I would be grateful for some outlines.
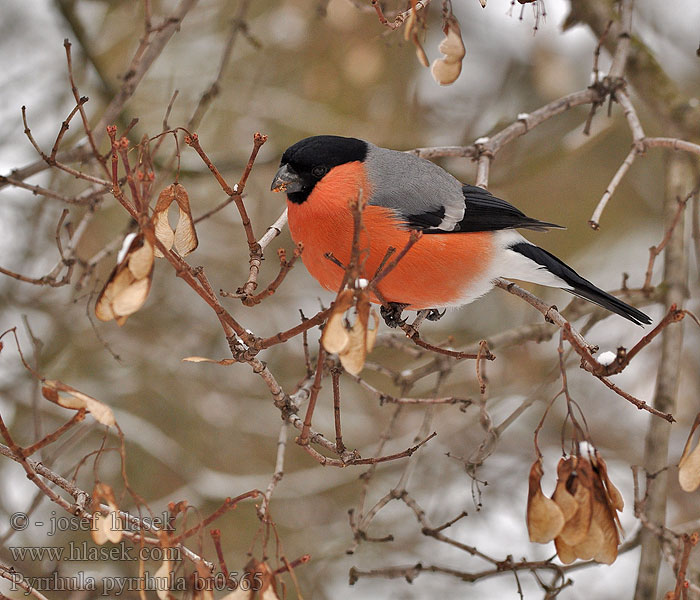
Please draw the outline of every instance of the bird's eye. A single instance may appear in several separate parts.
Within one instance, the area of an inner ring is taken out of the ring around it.
[[[311,172],[313,176],[318,179],[322,178],[328,171],[328,168],[325,166],[314,166]]]

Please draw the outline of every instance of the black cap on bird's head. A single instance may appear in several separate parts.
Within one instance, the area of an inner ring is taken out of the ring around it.
[[[288,148],[284,153],[281,160],[279,169],[271,185],[272,191],[286,191],[289,200],[296,203],[301,203],[305,201],[318,181],[332,168],[350,162],[365,160],[368,149],[367,143],[359,139],[328,135],[321,135],[303,139]]]

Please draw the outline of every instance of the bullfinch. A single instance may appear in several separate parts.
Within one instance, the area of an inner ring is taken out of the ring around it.
[[[350,261],[354,224],[350,201],[363,198],[361,245],[363,249],[362,277],[371,280],[391,247],[399,251],[406,246],[412,229],[424,233],[377,286],[380,298],[372,294],[371,301],[389,304],[382,313],[387,323],[395,325],[402,309],[432,309],[466,304],[489,292],[498,276],[560,288],[601,306],[639,325],[652,323],[647,315],[593,285],[552,254],[528,241],[515,230],[520,228],[542,231],[559,226],[529,217],[513,206],[482,188],[462,183],[434,163],[408,153],[382,148],[360,139],[327,135],[304,138],[285,150],[271,187],[273,191],[286,191],[289,227],[293,241],[303,244],[302,260],[312,276],[326,289],[337,292],[344,276],[344,268]]]

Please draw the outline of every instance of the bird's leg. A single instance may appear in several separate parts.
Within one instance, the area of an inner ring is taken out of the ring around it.
[[[441,319],[446,313],[446,308],[442,312],[438,309],[434,308],[432,309],[428,309],[426,313],[425,318],[430,321],[437,321]]]
[[[405,304],[394,302],[388,302],[386,306],[382,305],[380,308],[380,313],[385,322],[389,327],[394,328],[398,327],[406,323],[407,319],[401,319],[402,312],[407,305]]]

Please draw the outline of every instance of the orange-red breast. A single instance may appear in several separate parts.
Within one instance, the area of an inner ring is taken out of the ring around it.
[[[407,244],[411,230],[418,229],[424,234],[377,286],[385,301],[410,309],[421,309],[464,305],[483,295],[492,288],[494,279],[501,277],[523,280],[560,288],[597,304],[638,324],[652,322],[647,315],[598,288],[553,255],[529,242],[514,229],[521,228],[541,230],[559,226],[528,217],[516,208],[479,187],[463,184],[434,163],[407,153],[381,148],[360,139],[325,135],[306,138],[289,147],[284,153],[271,189],[287,191],[289,229],[293,239],[303,244],[302,260],[313,277],[326,289],[337,292],[345,271],[325,255],[330,252],[343,266],[349,263],[354,227],[350,201],[361,197],[366,204],[362,214],[363,233],[360,244],[369,251],[364,258],[362,277],[371,279],[391,246],[399,252]]]

